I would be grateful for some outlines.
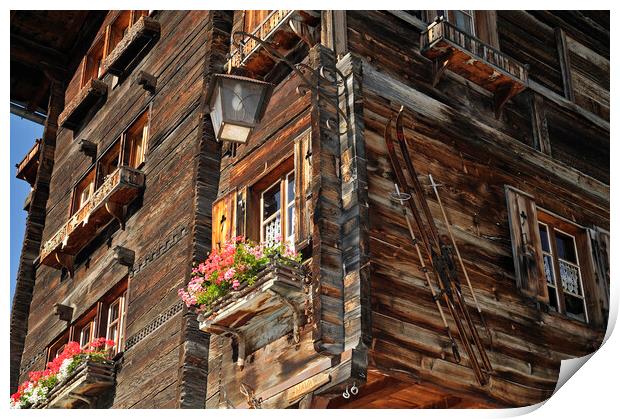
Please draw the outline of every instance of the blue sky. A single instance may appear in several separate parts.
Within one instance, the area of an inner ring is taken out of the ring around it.
[[[16,171],[15,164],[19,163],[33,145],[36,139],[42,137],[43,127],[40,125],[11,114],[10,119],[10,230],[10,298],[12,302],[20,255],[24,233],[26,217],[27,213],[23,209],[24,202],[30,190],[30,185],[25,181],[15,178]]]

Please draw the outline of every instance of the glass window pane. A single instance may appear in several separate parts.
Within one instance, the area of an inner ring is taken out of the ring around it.
[[[551,256],[549,255],[543,255],[544,269],[546,279],[547,283],[548,284],[552,286],[556,286],[555,281],[554,274],[553,261]]]
[[[265,220],[276,213],[280,210],[281,200],[280,183],[278,183],[263,193],[263,220]]]
[[[581,296],[583,295],[580,284],[580,275],[579,268],[568,263],[562,260],[559,261],[560,271],[560,276],[562,284],[562,289],[566,292]]]
[[[557,297],[557,292],[555,288],[553,287],[548,287],[549,300],[549,304],[551,308],[555,311],[559,311]]]
[[[294,202],[295,196],[295,183],[294,174],[292,173],[288,175],[287,190],[287,203],[289,203]]]
[[[557,256],[562,259],[563,259],[572,263],[577,263],[577,259],[575,249],[575,244],[574,239],[570,236],[561,233],[556,231],[556,236]]]
[[[280,215],[277,215],[275,218],[268,222],[263,225],[263,240],[268,244],[272,244],[280,239],[282,234],[281,231],[281,224]]]
[[[564,294],[565,302],[566,314],[570,317],[583,321],[586,321],[584,303],[583,299],[566,294]]]
[[[287,214],[288,218],[286,237],[288,238],[293,236],[294,232],[295,219],[294,216],[294,206],[289,206],[287,210]]]
[[[109,310],[110,310],[109,322],[112,322],[118,319],[119,315],[119,300],[117,300],[111,305]]]
[[[546,252],[551,252],[549,242],[547,227],[543,224],[539,224],[540,237],[541,237],[542,250]]]
[[[472,28],[472,17],[463,12],[459,10],[454,11],[455,20],[454,24],[460,29],[468,33],[473,33]]]

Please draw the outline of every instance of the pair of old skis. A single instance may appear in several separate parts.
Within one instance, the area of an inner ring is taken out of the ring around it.
[[[385,129],[385,139],[389,156],[397,180],[395,199],[400,201],[412,240],[420,261],[423,272],[443,322],[447,335],[451,341],[453,354],[458,363],[461,359],[457,345],[450,331],[440,300],[444,302],[456,326],[459,338],[466,353],[475,376],[480,385],[486,385],[488,381],[488,374],[492,371],[492,367],[474,323],[473,323],[463,296],[451,247],[443,243],[426,200],[423,188],[419,181],[417,173],[413,165],[405,138],[402,123],[402,106],[396,120],[397,141],[411,182],[408,181],[396,153],[394,141],[391,135],[391,117]],[[429,270],[420,250],[420,243],[427,254],[430,268],[436,277],[439,290],[437,294],[431,281]],[[410,222],[405,203],[406,201],[415,221],[420,237],[416,237]],[[459,258],[464,274],[467,275],[459,253]],[[475,298],[468,276],[466,276],[473,297]],[[447,227],[454,245],[454,240],[448,223]],[[486,329],[480,309],[477,310]],[[447,224],[447,217],[443,216]]]

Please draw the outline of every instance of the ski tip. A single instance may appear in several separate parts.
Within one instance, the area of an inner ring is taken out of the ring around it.
[[[404,105],[401,105],[399,112],[399,113],[404,111]]]

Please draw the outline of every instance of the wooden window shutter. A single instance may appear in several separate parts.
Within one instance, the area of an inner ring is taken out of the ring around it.
[[[604,326],[609,314],[610,282],[610,261],[609,232],[597,227],[587,229],[590,260],[594,276],[592,289],[593,293],[592,298],[597,298],[599,318],[597,324]]]
[[[247,211],[248,195],[248,189],[249,188],[245,187],[240,190],[236,192],[236,200],[235,204],[236,208],[235,221],[235,227],[234,236],[242,236],[248,239],[247,225],[248,209]]]
[[[212,248],[221,248],[225,242],[231,238],[235,232],[236,202],[237,190],[235,189],[217,200],[213,203],[212,212]]]
[[[543,266],[542,246],[538,224],[536,204],[532,196],[506,185],[506,194],[509,226],[512,243],[516,282],[522,293],[528,297],[535,298],[539,301],[548,304],[549,302],[547,286]]]
[[[499,40],[497,28],[497,15],[496,11],[484,10],[477,10],[474,14],[475,18],[476,36],[484,42],[494,48],[499,49]]]
[[[295,140],[295,146],[294,164],[295,170],[295,221],[295,231],[296,245],[298,249],[306,245],[309,241],[312,233],[310,204],[312,192],[311,185],[312,172],[311,167],[312,156],[311,143],[311,132],[308,131]]]

